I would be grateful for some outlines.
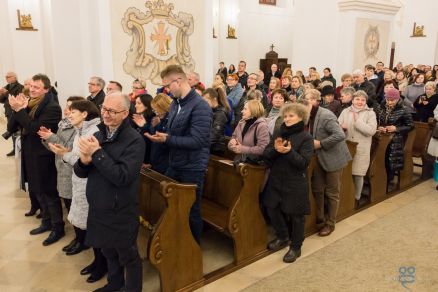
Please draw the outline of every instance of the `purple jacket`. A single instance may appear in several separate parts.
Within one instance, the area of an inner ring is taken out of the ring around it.
[[[246,120],[241,120],[236,127],[233,133],[232,138],[236,139],[242,146],[242,154],[249,154],[262,155],[266,147],[270,141],[270,137],[268,129],[268,126],[264,117],[259,117],[249,128],[245,135],[245,136],[242,142],[242,133]],[[255,139],[258,145],[254,145],[254,141]],[[256,137],[254,140],[254,133]]]

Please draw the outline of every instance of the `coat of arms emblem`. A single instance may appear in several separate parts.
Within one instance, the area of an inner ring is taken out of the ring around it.
[[[125,32],[132,36],[132,41],[129,49],[126,53],[126,59],[123,66],[125,72],[135,78],[143,78],[148,79],[154,84],[161,84],[160,72],[169,65],[176,64],[181,65],[186,72],[194,71],[195,63],[191,55],[189,43],[189,38],[194,30],[194,20],[191,14],[180,12],[176,15],[172,12],[174,8],[172,3],[167,4],[162,0],[146,1],[145,6],[148,10],[144,13],[137,8],[131,7],[127,9],[122,20],[122,25]]]

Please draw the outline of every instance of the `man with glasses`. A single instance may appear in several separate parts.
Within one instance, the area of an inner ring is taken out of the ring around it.
[[[92,102],[99,108],[103,102],[105,97],[104,89],[105,87],[105,82],[102,78],[94,76],[90,78],[88,85],[90,96],[87,97],[87,101],[88,100]]]
[[[101,107],[102,123],[98,125],[99,131],[89,138],[80,138],[79,142],[80,158],[74,166],[75,173],[78,177],[87,178],[86,194],[89,204],[86,244],[95,248],[101,248],[103,253],[107,260],[108,270],[108,284],[94,291],[131,291],[140,292],[142,288],[142,263],[138,253],[136,241],[139,227],[138,188],[141,167],[145,150],[145,144],[141,135],[131,127],[128,117],[130,102],[129,97],[119,92],[115,92],[106,96]]]
[[[7,83],[6,87],[0,88],[0,102],[4,104],[5,115],[8,122],[12,114],[12,110],[9,104],[8,99],[8,95],[16,96],[23,91],[23,85],[18,82],[16,73],[12,72],[7,72],[5,78]],[[7,139],[12,136],[13,146],[13,150],[6,155],[8,156],[15,156],[15,144],[16,136],[12,133],[6,131],[3,135],[4,138]]]
[[[210,129],[212,121],[212,110],[205,100],[191,88],[185,73],[181,67],[176,65],[170,65],[161,72],[161,76],[164,87],[169,89],[175,99],[171,105],[167,127],[167,133],[163,133],[157,132],[153,135],[145,134],[152,142],[159,143],[165,143],[169,148],[169,166],[166,175],[182,183],[192,183],[197,185],[196,194],[196,199],[190,210],[189,220],[191,231],[195,240],[199,243],[203,225],[200,209],[201,197],[205,174],[209,160],[210,138]]]

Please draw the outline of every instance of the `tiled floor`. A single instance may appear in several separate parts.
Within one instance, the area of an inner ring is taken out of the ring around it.
[[[73,238],[73,229],[67,224],[66,230],[67,234],[61,241],[47,247],[42,246],[42,242],[48,234],[33,236],[29,235],[29,231],[39,225],[39,221],[34,217],[29,218],[24,216],[29,207],[29,200],[27,194],[18,190],[18,174],[15,158],[6,158],[5,154],[11,149],[11,141],[5,141],[0,138],[0,291],[90,291],[104,285],[106,280],[102,280],[93,285],[85,282],[86,277],[79,275],[79,271],[92,260],[92,251],[88,250],[78,255],[68,257],[60,249]],[[322,238],[315,236],[308,237],[304,243],[302,257],[305,257],[364,226],[434,190],[434,181],[428,181],[386,201],[370,208],[337,224],[335,232],[328,237]],[[201,291],[238,291],[265,277],[287,266],[281,260],[286,250],[282,250],[227,276],[198,290]],[[220,251],[207,251],[215,256],[220,256]],[[4,131],[4,125],[0,125],[0,132]],[[146,292],[148,286],[144,285]]]

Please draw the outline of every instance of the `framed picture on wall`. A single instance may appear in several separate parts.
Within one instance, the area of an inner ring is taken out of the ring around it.
[[[276,5],[276,0],[259,0],[259,4],[275,5]]]

